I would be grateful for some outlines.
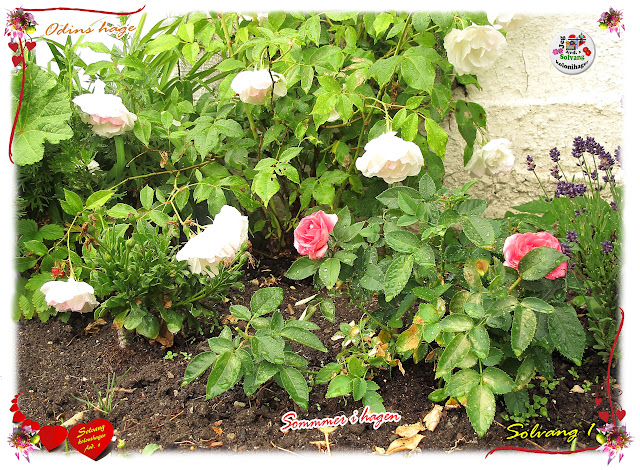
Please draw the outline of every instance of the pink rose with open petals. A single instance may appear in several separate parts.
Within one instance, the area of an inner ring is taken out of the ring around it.
[[[327,243],[329,236],[338,220],[337,214],[326,214],[321,210],[303,218],[298,226],[294,231],[294,245],[300,255],[309,255],[309,259],[316,260],[322,258],[326,253],[328,248]]]
[[[527,233],[517,233],[510,236],[505,240],[503,251],[505,259],[504,265],[513,268],[517,270],[521,259],[531,250],[538,247],[550,247],[562,252],[561,246],[557,238],[547,232],[543,232],[533,233],[529,232]],[[551,280],[566,276],[568,265],[565,261],[544,277]]]

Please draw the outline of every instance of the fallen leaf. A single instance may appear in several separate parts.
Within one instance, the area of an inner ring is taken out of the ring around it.
[[[584,394],[585,392],[583,388],[578,385],[576,385],[569,391],[572,393],[577,393]]]
[[[107,323],[105,319],[101,318],[99,318],[99,319],[95,321],[88,324],[84,329],[84,333],[85,335],[97,333],[99,331],[99,327],[104,325]]]
[[[394,434],[401,436],[399,437],[408,438],[414,436],[425,429],[421,421],[410,425],[406,425],[398,426],[394,432]]]
[[[435,405],[432,409],[423,419],[426,429],[432,432],[435,430],[440,421],[442,412],[444,407],[440,405]]]
[[[215,432],[217,436],[221,436],[223,433],[222,428],[214,426],[211,426],[211,429]]]
[[[158,336],[154,339],[150,341],[152,345],[154,341],[159,343],[166,348],[169,348],[173,346],[173,342],[174,338],[173,334],[168,330],[166,323],[163,320],[161,323],[160,330]]]
[[[223,445],[223,442],[219,441],[215,441],[215,437],[211,439],[202,441],[202,445],[203,445],[210,448],[219,447]]]
[[[373,452],[379,455],[385,455],[386,453],[385,449],[377,446],[373,446]]]
[[[419,445],[420,441],[426,436],[420,434],[416,434],[415,436],[408,438],[402,438],[394,440],[389,446],[386,452],[387,455],[389,455],[396,452],[408,450],[410,451],[415,449]]]
[[[454,399],[456,398],[451,397],[445,404],[444,409],[448,411],[449,410],[460,408],[461,404],[458,400]]]
[[[137,389],[135,388],[131,389],[127,389],[120,387],[116,387],[112,389],[114,390],[112,391],[117,392],[128,393],[132,393]]]

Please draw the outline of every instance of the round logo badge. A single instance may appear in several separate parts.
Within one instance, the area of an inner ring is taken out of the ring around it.
[[[579,74],[585,71],[591,66],[595,59],[596,53],[595,44],[589,35],[582,30],[573,28],[562,31],[556,36],[550,45],[550,59],[554,67],[562,73],[573,75]]]

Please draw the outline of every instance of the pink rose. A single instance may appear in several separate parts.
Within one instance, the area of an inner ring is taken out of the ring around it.
[[[530,233],[517,233],[510,236],[505,240],[503,251],[505,259],[504,265],[513,268],[517,270],[521,259],[525,255],[531,250],[538,247],[550,247],[562,252],[561,246],[557,238],[546,232]],[[552,280],[566,275],[568,265],[565,261],[544,277]]]
[[[326,214],[321,210],[303,218],[298,226],[294,231],[294,245],[300,255],[309,255],[309,259],[316,260],[322,258],[325,254],[328,248],[327,243],[329,236],[338,220],[337,214]]]

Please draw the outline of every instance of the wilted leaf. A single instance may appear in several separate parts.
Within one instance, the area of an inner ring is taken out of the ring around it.
[[[415,449],[419,444],[420,442],[425,436],[418,434],[414,436],[409,438],[403,438],[397,439],[390,444],[386,452],[387,455],[389,455],[396,452],[408,450],[410,451]]]
[[[432,409],[423,419],[426,429],[432,432],[434,431],[439,423],[443,409],[443,406],[439,405],[435,405]]]
[[[410,425],[406,425],[398,426],[394,432],[394,434],[398,435],[404,438],[409,438],[414,436],[425,429],[425,428],[421,421]]]
[[[105,325],[107,321],[102,318],[99,318],[99,319],[95,321],[88,324],[84,329],[84,333],[85,335],[97,333],[99,331],[99,327]]]

